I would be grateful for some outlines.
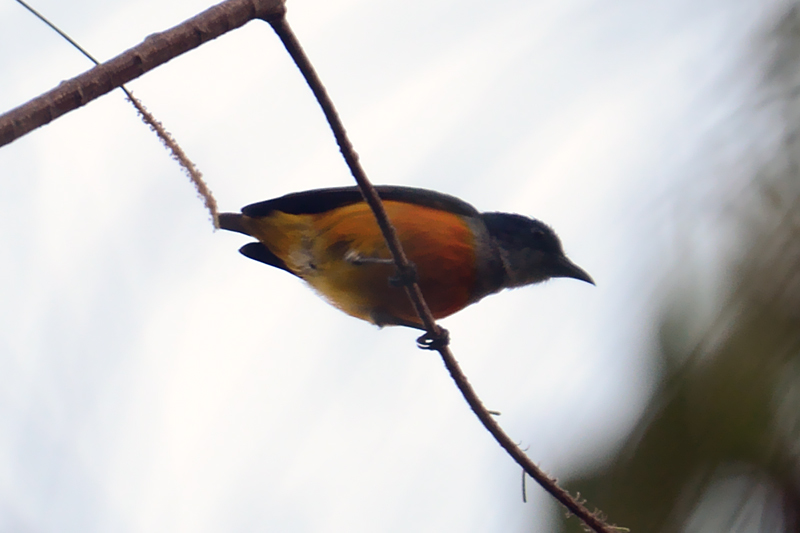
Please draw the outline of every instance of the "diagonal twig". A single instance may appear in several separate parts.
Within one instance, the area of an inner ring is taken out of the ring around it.
[[[219,229],[219,211],[217,207],[217,201],[203,178],[203,174],[194,162],[189,158],[175,139],[159,120],[150,113],[141,101],[132,94],[123,84],[119,86],[142,119],[155,133],[167,149],[172,153],[172,157],[182,166],[192,183],[198,195],[202,198],[211,217],[214,228]],[[93,63],[99,65],[99,61],[53,23],[46,17],[37,11],[23,0],[16,0],[20,4],[62,37]]]
[[[372,209],[399,271],[407,272],[410,266],[394,228],[388,218],[378,195],[368,179],[331,100],[308,58],[284,17],[267,20],[278,35],[303,75],[325,114],[343,156],[366,200]],[[443,345],[437,347],[445,365],[468,404],[487,430],[492,434],[497,441],[525,471],[547,491],[589,527],[599,533],[619,532],[621,528],[606,524],[599,516],[599,512],[591,512],[538,467],[533,462],[502,429],[480,400],[448,347]],[[438,326],[425,301],[418,285],[414,283],[405,287],[414,307],[429,334],[434,337],[442,336],[442,329]]]
[[[206,208],[209,212],[214,227],[219,230],[218,209],[216,200],[205,182],[201,172],[159,120],[146,109],[143,103],[130,92],[123,84],[120,88],[137,111],[141,118],[156,134],[165,146],[171,153],[173,157],[187,173],[198,194],[204,201]],[[101,63],[61,29],[23,0],[16,0],[40,20],[56,32],[70,44],[96,65]]]
[[[201,45],[256,18],[267,20],[271,17],[282,16],[285,11],[285,0],[227,0],[166,31],[148,36],[142,43],[78,76],[62,83],[53,89],[0,116],[0,146],[7,144],[68,112],[78,108],[177,56]]]

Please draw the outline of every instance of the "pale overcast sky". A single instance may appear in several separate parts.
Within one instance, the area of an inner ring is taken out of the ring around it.
[[[521,501],[519,468],[499,449],[465,405],[435,353],[417,350],[414,330],[376,328],[338,312],[295,278],[238,255],[243,236],[213,231],[206,212],[183,174],[117,90],[0,150],[0,475],[0,531],[44,532],[523,532],[548,530],[555,507],[530,480],[527,505]],[[654,350],[659,313],[677,265],[686,263],[686,220],[708,208],[703,172],[723,162],[705,159],[708,134],[738,107],[737,95],[748,86],[739,68],[750,46],[751,31],[775,3],[761,0],[460,0],[288,0],[288,19],[328,87],[373,182],[420,186],[457,195],[482,210],[517,212],[544,220],[558,232],[570,257],[594,276],[597,287],[566,279],[495,295],[447,320],[454,352],[488,407],[502,412],[500,423],[546,471],[563,478],[610,452],[635,421],[655,380]],[[353,183],[318,107],[269,25],[256,21],[183,56],[129,84],[201,168],[223,211],[294,191]],[[205,0],[36,0],[31,3],[102,61],[210,6]],[[9,109],[90,67],[86,59],[12,0],[0,2],[0,111]]]

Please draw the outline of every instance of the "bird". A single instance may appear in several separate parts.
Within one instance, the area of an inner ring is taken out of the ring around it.
[[[220,213],[218,227],[258,239],[239,249],[244,256],[287,272],[303,280],[326,300],[347,314],[379,326],[402,326],[425,330],[401,283],[396,283],[394,262],[373,214],[356,186],[303,191],[248,205],[238,213]],[[541,221],[518,214],[479,211],[469,203],[453,196],[432,190],[392,185],[377,185],[376,189],[406,254],[416,271],[414,276],[435,319],[444,318],[501,290],[525,286],[560,277],[573,278],[595,285],[590,275],[567,258],[557,234]]]

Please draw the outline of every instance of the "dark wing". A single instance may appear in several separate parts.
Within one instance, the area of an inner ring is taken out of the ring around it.
[[[317,214],[363,201],[362,195],[356,186],[348,187],[319,189],[289,194],[281,197],[249,205],[242,209],[243,214],[252,217],[264,217],[274,210],[290,214]],[[479,216],[478,211],[471,205],[453,196],[426,189],[398,186],[379,185],[375,187],[381,199],[409,203],[446,211],[463,216]]]

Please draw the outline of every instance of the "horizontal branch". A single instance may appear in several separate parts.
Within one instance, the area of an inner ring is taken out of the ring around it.
[[[148,36],[142,43],[70,80],[61,83],[55,88],[0,116],[0,146],[7,144],[70,111],[76,109],[168,61],[256,18],[267,20],[283,16],[285,9],[285,0],[227,0],[166,31]]]

